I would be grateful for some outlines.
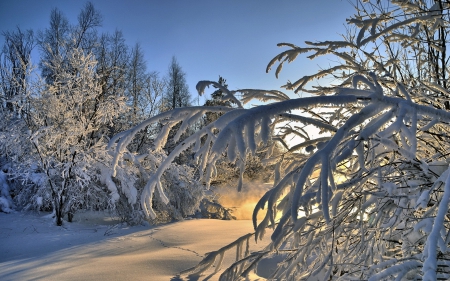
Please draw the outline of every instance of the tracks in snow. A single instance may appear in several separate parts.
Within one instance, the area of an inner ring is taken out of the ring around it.
[[[164,247],[170,249],[178,249],[184,251],[190,252],[201,258],[204,258],[204,256],[195,251],[185,248],[177,246],[170,246],[168,245],[162,240],[154,237],[153,234],[156,233],[155,228],[149,235],[150,238],[158,242]]]

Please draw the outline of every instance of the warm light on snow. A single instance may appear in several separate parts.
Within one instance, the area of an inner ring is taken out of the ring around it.
[[[65,223],[63,227],[57,227],[49,216],[17,213],[5,214],[0,212],[0,248],[3,252],[0,256],[0,280],[93,280],[138,280],[167,281],[176,277],[180,272],[197,264],[206,253],[222,247],[245,234],[253,232],[251,221],[245,220],[233,221],[198,219],[157,226],[140,226],[130,227],[120,225],[105,213],[86,212],[77,214],[74,223]],[[232,249],[225,254],[224,267],[233,263],[236,256],[236,250]],[[270,234],[268,233],[265,240],[257,244],[252,242],[251,248],[255,251],[260,250],[267,244]],[[219,274],[209,280],[218,280]],[[271,264],[272,271],[276,268],[276,264]],[[258,273],[252,273],[256,278]]]
[[[265,72],[273,71],[277,79],[284,66],[301,57],[326,59],[330,62],[316,71],[302,65],[310,73],[292,77],[278,90],[239,88],[223,79],[198,81],[196,89],[199,95],[211,95],[204,106],[193,106],[184,73],[174,56],[165,77],[148,72],[138,43],[129,52],[121,32],[99,36],[102,16],[88,1],[73,25],[56,9],[51,11],[49,28],[38,32],[17,30],[1,32],[6,41],[0,53],[0,211],[11,215],[0,214],[0,280],[64,279],[168,279],[172,281],[205,279],[214,281],[221,274],[221,280],[261,279],[280,280],[421,280],[425,281],[450,280],[450,156],[450,58],[448,48],[450,5],[445,0],[367,1],[354,2],[355,13],[347,18],[346,33],[339,40],[283,42],[276,45],[283,49],[268,62]],[[209,39],[216,44],[226,42],[238,47],[230,36],[220,31]],[[39,73],[33,70],[30,55],[35,44],[40,50]],[[229,217],[230,208],[239,220],[230,221],[191,219],[195,217]],[[108,210],[113,218],[95,217],[84,210]],[[38,212],[53,211],[44,216],[25,213],[32,210]],[[307,28],[324,31],[313,21]],[[233,62],[247,65],[246,61],[234,57]],[[256,178],[273,183],[251,182]],[[256,40],[251,47],[261,49]]]
[[[251,220],[254,208],[261,197],[271,188],[273,184],[269,183],[265,183],[256,181],[246,182],[244,183],[242,191],[238,192],[235,186],[229,186],[227,187],[223,186],[219,187],[215,190],[218,194],[218,200],[223,206],[232,210],[232,215],[236,217],[236,219],[241,220]],[[265,214],[262,212],[258,214],[258,220],[263,219]]]

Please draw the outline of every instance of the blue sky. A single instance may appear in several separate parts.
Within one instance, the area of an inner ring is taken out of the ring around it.
[[[282,50],[275,45],[280,42],[287,42],[302,46],[304,41],[315,41],[339,39],[341,34],[345,33],[345,19],[355,12],[348,0],[317,0],[313,1],[223,0],[167,0],[163,1],[143,0],[93,0],[94,7],[99,10],[103,17],[101,32],[112,32],[116,29],[122,30],[129,46],[133,46],[138,41],[142,46],[149,71],[158,71],[162,76],[166,73],[172,56],[176,56],[185,73],[191,94],[196,97],[195,85],[200,80],[209,80],[218,81],[219,74],[226,79],[230,89],[248,88],[269,89],[278,89],[288,80],[294,81],[306,74],[314,73],[320,65],[327,65],[333,62],[324,59],[311,61],[304,56],[299,56],[296,61],[283,68],[281,75],[276,79],[273,71],[266,75],[265,69],[269,61]],[[0,0],[0,31],[11,30],[18,26],[23,29],[42,30],[48,26],[50,11],[55,7],[64,13],[71,23],[75,24],[77,15],[84,5],[86,1],[50,0]]]

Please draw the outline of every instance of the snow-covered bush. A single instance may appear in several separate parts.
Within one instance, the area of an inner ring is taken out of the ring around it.
[[[204,197],[204,187],[198,182],[193,180],[194,169],[186,165],[179,165],[175,163],[170,163],[165,174],[161,179],[161,183],[166,187],[164,202],[159,195],[154,198],[150,198],[151,205],[155,207],[155,216],[151,217],[151,223],[159,223],[182,219],[194,214],[199,208],[200,203]],[[133,207],[132,213],[127,209],[118,209],[119,214],[123,217],[127,217],[127,221],[136,222],[140,221],[146,217],[142,211],[142,204],[136,204],[138,197],[145,198],[141,193],[145,190],[148,181],[152,174],[156,172],[158,168],[167,156],[162,150],[155,150],[148,148],[147,152],[139,155],[126,149],[123,159],[119,160],[115,170],[115,176],[111,178],[111,173],[108,174],[110,184],[113,185],[115,181],[119,181],[123,184],[133,182],[135,187],[135,192],[122,192],[120,197],[122,201],[127,200]]]
[[[356,5],[357,14],[349,19],[349,34],[341,41],[307,42],[307,48],[284,42],[278,46],[288,48],[270,61],[266,71],[277,63],[276,76],[286,62],[291,62],[304,53],[311,53],[310,59],[329,54],[339,60],[337,64],[283,86],[290,91],[307,93],[303,98],[292,98],[280,91],[251,90],[247,89],[231,91],[212,81],[200,81],[196,88],[201,95],[210,84],[222,90],[226,99],[233,100],[240,108],[212,107],[196,107],[176,109],[150,119],[138,126],[111,139],[110,146],[115,146],[115,164],[124,156],[126,146],[138,131],[152,123],[169,118],[155,142],[158,149],[165,142],[170,129],[181,122],[177,135],[181,135],[189,125],[197,121],[207,112],[223,112],[221,117],[180,142],[149,179],[141,197],[141,203],[148,216],[155,217],[152,200],[155,193],[162,202],[168,203],[162,177],[176,156],[192,146],[201,172],[200,180],[209,183],[216,170],[216,161],[224,155],[242,170],[245,166],[247,153],[255,154],[258,144],[269,144],[279,130],[298,136],[298,143],[292,143],[282,155],[267,154],[268,160],[275,163],[273,188],[262,197],[255,208],[253,220],[256,232],[231,244],[237,248],[237,261],[221,275],[221,280],[235,280],[247,275],[262,259],[281,254],[283,260],[271,277],[275,280],[307,280],[312,277],[327,280],[445,280],[450,279],[449,260],[450,226],[449,222],[450,178],[449,162],[450,144],[450,113],[447,106],[450,95],[447,85],[448,70],[445,39],[448,31],[448,4],[443,1],[365,1]],[[275,228],[266,251],[253,253],[242,250],[251,235],[257,240],[263,236],[267,227]],[[211,253],[189,273],[200,274],[215,264],[219,268],[225,249]],[[288,121],[317,128],[322,135],[312,138],[302,126],[281,128]],[[310,82],[330,75],[338,84],[325,87],[310,87]],[[242,106],[253,98],[267,103],[247,109]],[[256,221],[259,212],[265,212],[263,221]],[[241,102],[234,97],[238,91],[242,94]],[[238,190],[243,185],[241,172]],[[279,211],[282,218],[274,220]]]
[[[0,171],[0,211],[3,212],[7,213],[11,212],[14,207],[14,204],[10,194],[11,190],[8,181],[7,176],[1,169]]]
[[[30,188],[23,189],[23,179],[22,175],[29,172],[28,168],[33,161],[33,149],[28,139],[29,135],[29,131],[25,121],[15,113],[0,107],[0,117],[2,121],[0,124],[0,168],[5,177],[3,182],[5,182],[8,186],[8,193],[12,196],[7,200],[10,207],[11,205],[10,198],[15,202],[14,206],[21,208],[28,204],[31,200],[32,196],[36,195],[35,190],[29,189]]]

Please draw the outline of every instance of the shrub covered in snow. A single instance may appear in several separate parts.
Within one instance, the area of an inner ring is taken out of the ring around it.
[[[7,176],[4,172],[0,170],[0,211],[7,213],[11,212],[14,207],[14,204],[10,194],[10,188],[8,182]]]

